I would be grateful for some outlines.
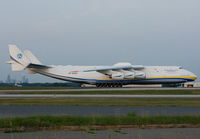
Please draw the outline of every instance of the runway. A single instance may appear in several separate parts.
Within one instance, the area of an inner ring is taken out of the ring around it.
[[[93,91],[138,91],[151,90],[149,91],[154,90],[200,90],[200,88],[77,88],[73,89],[42,89],[36,90],[38,89],[32,90],[34,89],[28,90],[0,90],[0,94],[13,93],[24,93],[41,92],[76,92]]]
[[[15,94],[7,94],[3,95],[0,95],[0,98],[200,98],[200,95],[50,95],[52,94],[46,95],[31,95]]]

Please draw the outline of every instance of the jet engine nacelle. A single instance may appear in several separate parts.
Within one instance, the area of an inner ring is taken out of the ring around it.
[[[112,79],[117,80],[123,80],[124,78],[124,74],[120,72],[116,73],[114,73],[111,75]]]
[[[145,79],[146,78],[146,74],[144,72],[136,71],[134,72],[124,72],[126,73],[119,72],[113,73],[111,76],[112,79],[117,80],[130,79],[134,80],[132,79]]]
[[[135,79],[135,73],[133,72],[127,72],[125,73],[124,74],[124,78],[127,79]]]
[[[146,74],[143,72],[138,71],[136,72],[135,73],[135,79],[145,79],[146,78]]]

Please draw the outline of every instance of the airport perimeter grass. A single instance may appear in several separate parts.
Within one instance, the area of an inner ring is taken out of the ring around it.
[[[134,95],[138,95],[147,94],[151,95],[152,94],[157,95],[168,94],[179,95],[177,94],[182,95],[195,95],[200,94],[200,90],[131,90],[115,91],[111,91],[107,90],[109,91],[79,91],[63,92],[34,92],[28,93],[29,94],[72,94],[76,95],[81,94],[110,94],[120,95],[127,94],[132,95],[130,94]],[[22,94],[27,94],[26,92]]]
[[[140,95],[148,94],[149,95],[153,94],[156,95],[168,94],[173,95],[196,95],[200,94],[200,88],[192,89],[187,88],[189,89],[176,90],[176,87],[173,91],[173,88],[170,88],[170,90],[109,90],[111,88],[108,88],[108,90],[102,90],[101,89],[93,91],[94,88],[86,88],[91,90],[84,90],[84,88],[80,91],[66,91],[69,89],[73,89],[73,88],[61,87],[0,87],[0,91],[1,90],[6,92],[1,92],[4,94],[42,94],[72,94],[76,95],[80,94],[84,95],[85,94],[114,94],[116,95],[121,94]],[[23,91],[27,90],[27,92],[14,92],[16,90],[23,90]],[[13,90],[13,92],[7,92],[5,91],[8,90]],[[74,89],[78,89],[77,88],[74,88]],[[79,89],[81,89],[82,88],[78,88]],[[41,91],[36,91],[39,90]],[[52,91],[47,91],[50,90]],[[53,91],[54,90],[56,91]],[[61,91],[58,91],[59,90]]]
[[[40,92],[36,91],[34,93],[34,89],[33,91],[21,92],[6,92],[3,94],[27,94],[25,95],[34,94],[66,94],[81,95],[104,94],[121,95],[145,95],[143,94],[152,95],[168,95],[166,94],[173,95],[196,95],[200,94],[200,89],[194,89],[196,90],[191,89],[187,90],[106,90],[92,91],[94,90],[88,91],[84,91],[84,88],[83,91],[63,91],[65,90],[59,91],[38,91]]]
[[[200,106],[200,98],[0,98],[0,106],[164,106],[181,107]]]
[[[137,129],[142,127],[141,126],[145,127],[145,125],[159,125],[164,126],[168,124],[188,124],[189,126],[193,125],[197,125],[200,124],[200,116],[138,116],[134,113],[131,113],[125,116],[36,116],[21,118],[6,118],[0,119],[0,129],[3,131],[7,132],[12,131],[10,132],[17,131],[21,131],[21,132],[25,131],[29,129],[38,130],[39,128],[46,127],[47,130],[50,127],[52,127],[60,129],[59,127],[66,126],[77,126],[76,130],[81,129],[81,126],[89,127],[92,126],[114,126],[115,128],[119,125],[135,125]]]

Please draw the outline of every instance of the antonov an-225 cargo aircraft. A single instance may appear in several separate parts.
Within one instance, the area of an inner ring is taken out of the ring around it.
[[[9,45],[10,61],[8,62],[11,66],[13,71],[21,71],[26,69],[28,73],[33,74],[37,73],[54,78],[66,81],[76,82],[84,84],[90,84],[95,85],[98,87],[122,87],[123,85],[134,84],[173,84],[182,83],[186,82],[193,81],[198,78],[193,73],[182,68],[177,66],[151,66],[133,65],[129,63],[118,63],[112,66],[73,66],[69,65],[65,66],[51,66],[43,65],[30,51],[26,50],[23,52],[18,49],[15,45]]]

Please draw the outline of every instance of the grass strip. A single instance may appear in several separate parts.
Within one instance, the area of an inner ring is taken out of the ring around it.
[[[59,92],[55,91],[56,92],[37,92],[21,93],[22,94],[71,94],[76,95],[77,93],[77,95],[81,94],[82,95],[86,94],[90,95],[91,93],[91,95],[98,94],[107,94],[120,95],[124,94],[125,96],[125,94],[130,95],[146,95],[144,94],[152,95],[150,94],[158,95],[162,95],[166,94],[171,95],[195,95],[200,94],[200,90],[130,90],[116,91],[112,91],[106,90],[108,91],[70,91],[66,92],[68,91]]]
[[[66,94],[81,95],[88,94],[86,95],[95,94],[108,94],[119,95],[123,94],[136,95],[145,95],[143,94],[152,95],[150,94],[159,95],[167,95],[165,94],[174,95],[196,95],[200,94],[200,89],[190,90],[122,90],[124,91],[118,90],[120,91],[114,90],[108,90],[104,91],[102,90],[96,91],[90,90],[92,91],[67,91],[63,90],[59,91],[53,91],[53,88],[52,91],[46,91],[43,88],[42,90],[38,92],[38,91],[34,89],[33,91],[27,90],[27,92],[15,92],[15,90],[12,91],[14,92],[6,92],[6,89],[4,93],[5,94],[28,94],[26,95],[33,94]],[[49,90],[51,89],[50,87]],[[24,91],[26,91],[25,89]],[[42,91],[43,89],[44,91]]]
[[[96,126],[117,125],[139,125],[137,126],[146,125],[152,125],[157,124],[155,125],[176,124],[194,124],[192,125],[200,124],[200,116],[161,116],[137,116],[134,114],[129,114],[125,116],[36,116],[21,118],[6,118],[0,119],[0,128],[7,128],[14,129],[24,127],[22,128],[27,128],[34,127],[32,128],[49,127],[70,126],[92,126],[96,125]]]

